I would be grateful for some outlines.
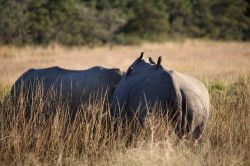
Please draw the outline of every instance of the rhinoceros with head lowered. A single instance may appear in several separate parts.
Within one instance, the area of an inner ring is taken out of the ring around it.
[[[122,73],[119,68],[110,69],[98,66],[85,70],[68,70],[61,68],[57,67],[53,67],[40,69],[31,69],[22,74],[18,80],[14,84],[11,89],[11,94],[13,102],[17,102],[21,96],[26,98],[26,103],[31,103],[32,99],[35,95],[39,95],[38,93],[42,94],[40,97],[43,99],[53,100],[53,97],[59,97],[68,102],[71,108],[77,108],[81,104],[88,102],[90,98],[95,96],[97,100],[105,94],[106,96],[110,96],[114,85],[118,83],[122,77]]]
[[[136,114],[141,124],[143,124],[146,116],[149,111],[148,107],[157,103],[164,109],[167,116],[172,119],[177,135],[182,138],[184,135],[188,135],[195,139],[200,138],[205,127],[209,113],[209,95],[207,90],[203,83],[194,78],[176,71],[168,70],[164,69],[161,65],[161,57],[158,58],[158,62],[156,63],[150,58],[150,64],[143,59],[143,52],[140,57],[131,65],[123,76],[123,77],[117,85],[112,95],[111,102],[111,113],[114,117],[118,116],[134,117]]]

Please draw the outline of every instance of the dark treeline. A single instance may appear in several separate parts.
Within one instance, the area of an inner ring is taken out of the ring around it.
[[[105,43],[128,44],[134,44],[144,40],[151,41],[158,41],[167,39],[183,37],[196,38],[206,38],[214,40],[250,40],[250,0],[156,0],[61,0],[0,0],[0,43],[20,45],[25,44],[47,44],[55,42],[67,45],[100,44]]]

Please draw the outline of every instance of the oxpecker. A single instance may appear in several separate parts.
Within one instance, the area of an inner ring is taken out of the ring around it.
[[[156,64],[150,56],[149,58],[149,62],[152,64]]]
[[[161,65],[162,59],[161,55],[160,57],[158,57],[156,69],[158,69]]]
[[[141,52],[140,56],[136,61],[137,63],[141,61],[143,58],[144,52]]]

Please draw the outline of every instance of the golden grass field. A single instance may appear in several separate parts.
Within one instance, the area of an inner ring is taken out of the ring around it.
[[[250,165],[250,47],[250,43],[234,42],[217,42],[198,40],[168,42],[159,44],[146,43],[140,46],[115,46],[111,49],[108,45],[96,48],[78,47],[64,47],[56,44],[45,47],[26,46],[21,48],[8,46],[0,46],[0,165],[130,165]],[[97,65],[108,67],[118,67],[124,70],[138,57],[141,51],[145,51],[146,57],[151,56],[155,61],[158,56],[163,56],[163,66],[168,69],[176,70],[193,76],[203,81],[209,90],[211,102],[211,113],[207,128],[201,141],[195,144],[187,140],[179,141],[171,131],[171,127],[165,124],[163,118],[152,115],[147,119],[145,127],[135,131],[128,126],[119,125],[116,131],[112,130],[113,123],[107,124],[110,115],[102,113],[104,109],[101,100],[94,104],[82,107],[78,117],[88,114],[91,119],[77,118],[74,123],[66,125],[67,114],[58,114],[62,110],[68,110],[63,106],[58,106],[56,116],[47,120],[41,114],[44,110],[42,102],[33,107],[39,113],[32,116],[32,120],[26,121],[22,114],[26,103],[19,107],[12,105],[8,97],[11,84],[24,72],[30,68],[39,68],[53,66],[58,66],[69,69],[85,69]],[[13,119],[13,112],[16,108],[20,113]]]
[[[124,70],[129,66],[140,53],[142,51],[146,52],[146,57],[150,56],[155,59],[159,56],[163,56],[163,64],[166,68],[184,72],[199,78],[200,79],[216,79],[230,81],[237,79],[239,75],[250,72],[249,62],[250,62],[250,43],[222,42],[213,42],[194,40],[189,40],[184,42],[169,42],[162,44],[144,44],[141,46],[115,46],[112,50],[107,46],[95,48],[95,49],[83,47],[69,48],[56,45],[45,47],[20,47],[22,48],[4,46],[0,47],[0,59],[1,63],[0,70],[0,82],[7,84],[11,84],[26,70],[30,68],[37,68],[53,66],[58,66],[70,69],[77,69],[82,70],[96,65],[100,65],[108,67],[118,67]]]

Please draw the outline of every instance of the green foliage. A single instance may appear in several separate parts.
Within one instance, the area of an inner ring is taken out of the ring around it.
[[[27,31],[27,27],[25,23],[27,22],[27,15],[25,11],[27,7],[26,4],[17,3],[16,1],[12,0],[0,0],[0,42],[3,42],[7,44],[19,44],[23,43],[25,39],[24,38],[25,34]]]
[[[211,8],[211,12],[213,20],[214,30],[215,28],[214,34],[212,31],[211,33],[211,37],[217,39],[221,39],[219,38],[226,39],[237,39],[239,40],[243,38],[243,30],[249,28],[249,16],[247,17],[246,18],[245,13],[247,8],[247,4],[246,1],[240,0],[236,1],[232,0],[225,1],[217,0],[213,2]]]
[[[187,0],[181,0],[177,1],[173,0],[170,0],[166,2],[166,3],[169,13],[169,23],[171,27],[170,29],[172,35],[181,35],[188,34],[191,28],[192,18],[192,5],[191,1]]]
[[[92,45],[106,43],[129,44],[139,43],[144,40],[153,41],[160,41],[170,37],[173,38],[182,36],[185,37],[193,37],[229,40],[246,40],[250,39],[250,0],[230,0],[226,1],[218,0],[211,1],[207,0],[170,0],[166,1],[162,0],[157,1],[149,0],[55,0],[51,1],[47,0],[38,0],[34,1],[26,0],[21,1],[17,0],[0,0],[0,43],[20,45],[21,44],[48,44],[52,42],[58,42],[67,45],[79,45],[90,44]]]
[[[168,14],[166,11],[166,5],[161,1],[143,0],[145,1],[138,0],[134,2],[133,8],[134,13],[134,17],[128,21],[128,23],[124,29],[128,32],[133,33],[138,33],[141,37],[147,36],[145,37],[152,35],[158,35],[161,33],[167,32],[169,28],[168,21]]]
[[[224,91],[226,87],[225,88],[225,84],[221,81],[216,81],[218,82],[215,82],[210,85],[210,89],[213,91]]]
[[[6,98],[8,93],[9,93],[10,89],[10,87],[6,85],[5,85],[0,82],[0,102],[1,102]]]

